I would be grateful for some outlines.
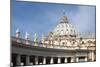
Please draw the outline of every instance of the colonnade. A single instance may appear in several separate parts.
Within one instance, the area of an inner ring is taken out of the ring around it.
[[[71,63],[76,62],[76,58],[74,57],[54,57],[50,56],[52,57],[48,56],[39,56],[27,55],[13,54],[12,57],[12,63],[11,61],[12,66],[28,66],[33,65],[46,64],[53,64],[66,63]]]

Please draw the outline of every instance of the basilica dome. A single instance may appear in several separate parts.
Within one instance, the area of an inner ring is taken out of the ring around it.
[[[75,29],[73,25],[68,22],[68,20],[67,15],[66,17],[65,15],[61,17],[59,21],[59,25],[58,23],[57,26],[54,28],[53,33],[55,35],[75,35]]]

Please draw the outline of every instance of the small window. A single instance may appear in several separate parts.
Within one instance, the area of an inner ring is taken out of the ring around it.
[[[72,43],[75,44],[75,42]]]
[[[84,41],[82,41],[82,44],[84,44]]]
[[[59,30],[56,31],[59,32]]]

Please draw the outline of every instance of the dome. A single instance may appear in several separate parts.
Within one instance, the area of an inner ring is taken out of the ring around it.
[[[59,21],[59,24],[54,28],[53,33],[55,35],[75,35],[75,30],[74,26],[73,26],[69,23],[68,22],[67,16],[62,16]]]

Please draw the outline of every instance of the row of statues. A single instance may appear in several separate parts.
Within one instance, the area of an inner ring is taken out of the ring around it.
[[[17,39],[20,38],[20,32],[18,28],[16,31],[16,37]],[[29,40],[29,33],[27,32],[25,32],[25,40]],[[34,37],[34,42],[37,42],[37,34],[35,32]]]

